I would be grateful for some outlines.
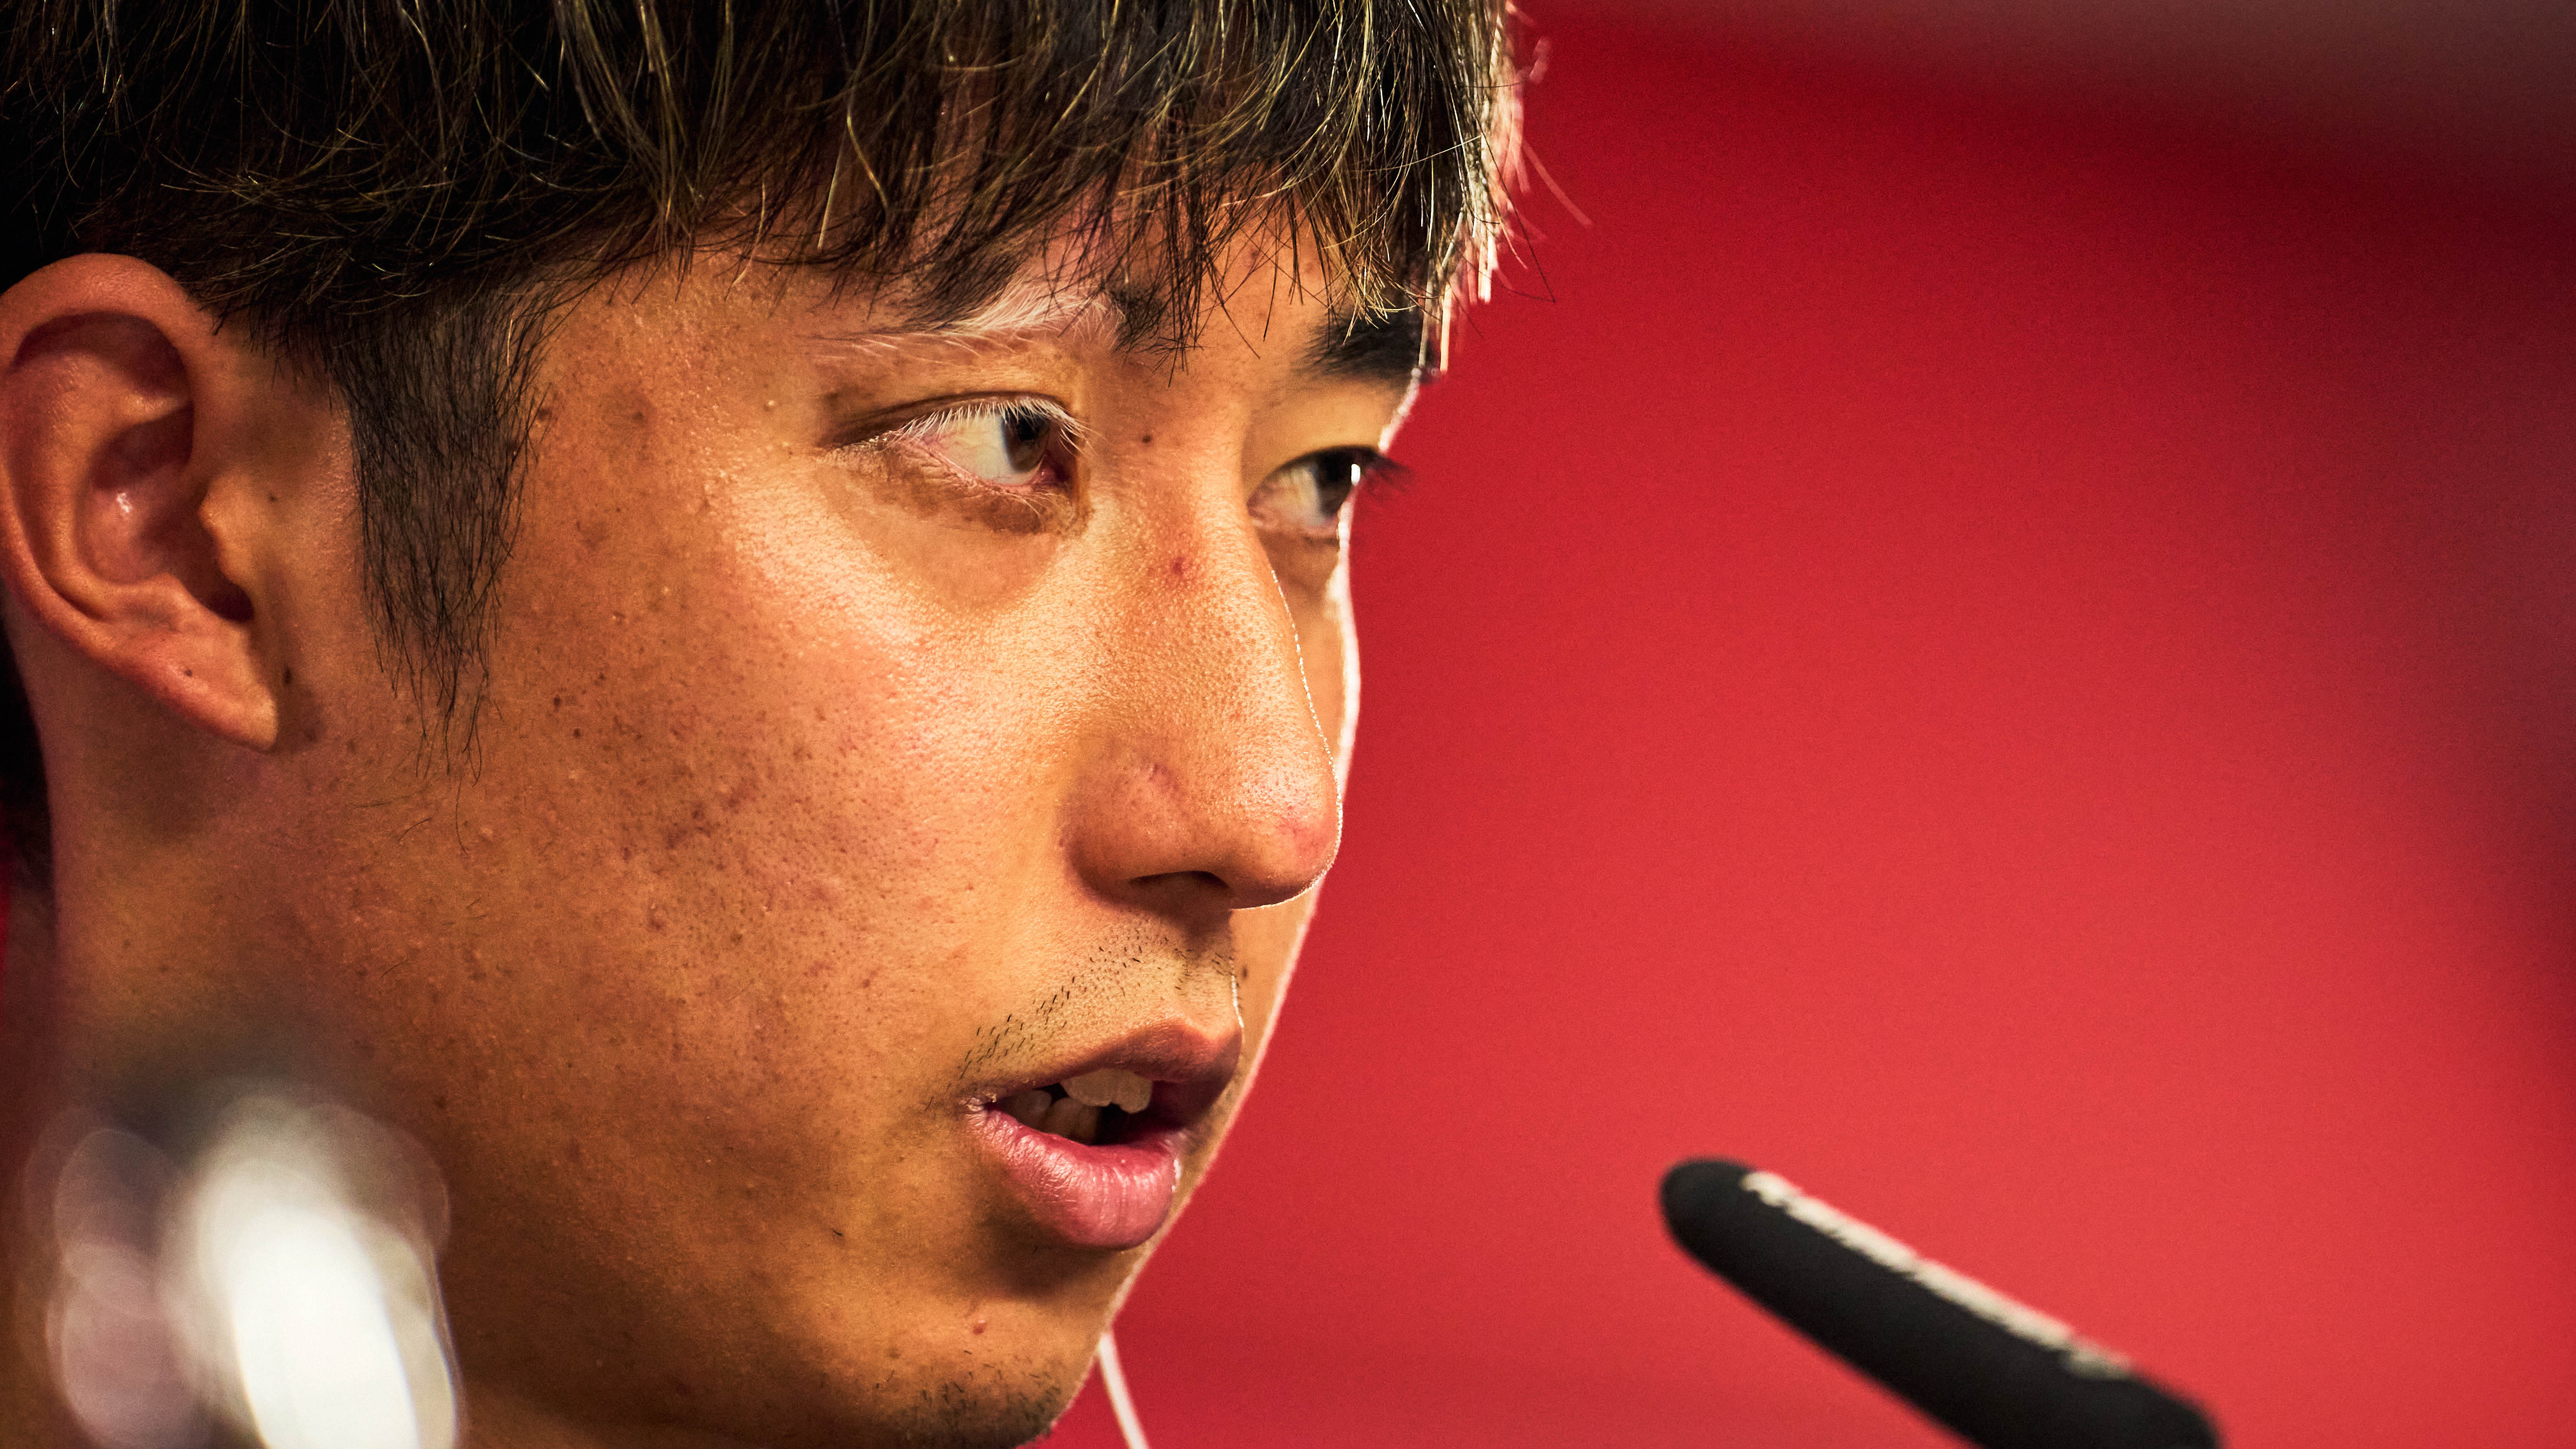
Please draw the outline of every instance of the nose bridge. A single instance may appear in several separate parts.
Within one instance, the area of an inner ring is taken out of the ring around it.
[[[1301,894],[1325,871],[1339,844],[1339,797],[1330,751],[1310,696],[1295,624],[1259,538],[1232,490],[1192,489],[1166,494],[1110,588],[1114,637],[1107,641],[1117,706],[1080,803],[1083,868],[1106,890],[1169,893],[1182,881],[1203,896],[1212,882],[1228,908],[1269,904]]]

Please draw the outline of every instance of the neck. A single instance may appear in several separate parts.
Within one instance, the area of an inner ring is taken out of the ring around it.
[[[30,1229],[48,1216],[27,1200],[30,1160],[46,1127],[61,1109],[58,1042],[59,1006],[50,893],[22,867],[9,872],[4,959],[0,957],[0,1443],[37,1449],[71,1449],[84,1443],[54,1390],[45,1321],[51,1274],[49,1255]]]

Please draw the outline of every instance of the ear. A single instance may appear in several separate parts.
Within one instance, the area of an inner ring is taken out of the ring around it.
[[[282,371],[235,333],[219,334],[213,321],[169,275],[133,258],[85,254],[43,268],[0,296],[0,579],[27,616],[81,657],[133,684],[185,720],[215,735],[264,752],[277,741],[278,713],[252,565],[267,540],[251,536],[274,511],[246,505],[274,488],[260,475],[274,460],[261,446],[263,414],[287,389]]]

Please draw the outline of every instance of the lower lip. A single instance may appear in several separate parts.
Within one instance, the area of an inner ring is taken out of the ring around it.
[[[1028,1127],[994,1106],[975,1114],[974,1127],[1027,1208],[1050,1232],[1079,1247],[1119,1251],[1143,1245],[1169,1217],[1178,1182],[1182,1132],[1170,1127],[1142,1127],[1127,1141],[1111,1145],[1087,1145]]]

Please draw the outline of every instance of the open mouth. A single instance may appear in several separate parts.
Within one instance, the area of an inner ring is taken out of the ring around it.
[[[1115,1145],[1127,1142],[1158,1116],[1154,1108],[1155,1083],[1134,1072],[1113,1068],[1092,1071],[1052,1084],[1015,1093],[995,1103],[996,1107],[1024,1126],[1086,1145]]]
[[[1125,1041],[1054,1067],[1056,1079],[999,1083],[962,1102],[973,1135],[1035,1224],[1062,1242],[1089,1249],[1121,1250],[1142,1245],[1168,1220],[1182,1173],[1182,1161],[1214,1114],[1239,1060],[1240,1034],[1212,1036],[1177,1026],[1135,1033]]]

